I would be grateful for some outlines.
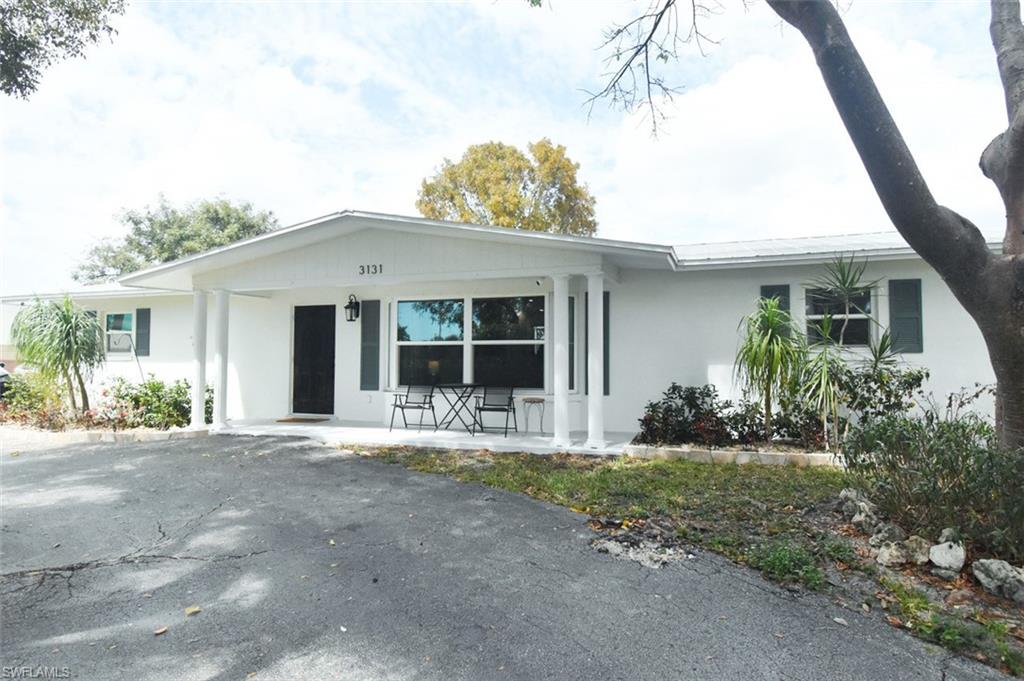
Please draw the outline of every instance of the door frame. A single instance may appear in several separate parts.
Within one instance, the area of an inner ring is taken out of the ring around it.
[[[338,322],[338,310],[339,306],[335,300],[329,300],[324,302],[303,302],[299,303],[293,302],[289,307],[290,322],[289,327],[289,376],[287,392],[287,416],[322,418],[337,420],[338,397],[337,392],[337,373],[338,369],[337,362],[338,356],[337,347],[340,336]],[[334,359],[334,396],[331,414],[294,411],[295,352],[295,312],[297,307],[310,307],[312,306],[330,306],[335,308],[335,336]]]

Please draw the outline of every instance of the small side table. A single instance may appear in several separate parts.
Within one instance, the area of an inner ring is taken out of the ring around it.
[[[522,401],[525,418],[525,433],[530,431],[529,425],[531,408],[539,408],[540,414],[540,434],[544,435],[544,420],[546,403],[546,399],[542,397],[523,397]]]

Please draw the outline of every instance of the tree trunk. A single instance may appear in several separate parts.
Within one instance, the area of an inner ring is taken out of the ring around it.
[[[89,410],[90,406],[85,384],[81,372],[78,367],[74,367],[74,372],[81,396],[82,412]]]
[[[66,371],[64,373],[64,378],[67,388],[72,411],[77,413],[78,409],[75,394],[75,387],[70,375],[70,372]]]
[[[981,171],[996,184],[1005,205],[1007,218],[1002,255],[994,254],[977,228],[969,220],[935,201],[916,163],[852,41],[834,5],[828,0],[767,0],[769,4],[782,19],[799,30],[810,45],[830,95],[887,214],[906,241],[937,272],[978,325],[986,342],[997,383],[996,419],[1001,444],[1013,448],[1024,447],[1024,29],[1017,0],[992,0],[991,32],[1006,101],[1009,126],[982,152]]]
[[[767,442],[771,442],[772,438],[772,386],[770,382],[765,386],[764,407],[765,410],[764,415],[765,437]]]

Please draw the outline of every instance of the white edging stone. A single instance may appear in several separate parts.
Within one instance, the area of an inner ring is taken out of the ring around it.
[[[766,465],[788,465],[800,467],[822,466],[843,467],[833,454],[824,452],[778,452],[696,449],[689,448],[630,444],[624,447],[624,453],[631,457],[650,459],[674,459],[691,461],[701,463],[726,464],[737,464],[741,465],[755,463]]]

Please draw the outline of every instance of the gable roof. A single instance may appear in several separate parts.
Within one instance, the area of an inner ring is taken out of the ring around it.
[[[528,231],[481,225],[432,220],[423,218],[350,210],[345,210],[282,228],[221,247],[142,270],[120,278],[119,282],[130,287],[187,290],[191,289],[191,277],[195,274],[230,266],[253,259],[309,245],[368,228],[479,240],[497,243],[529,243],[533,245],[595,252],[621,259],[623,266],[631,266],[673,269],[674,253],[670,246],[654,244]]]

